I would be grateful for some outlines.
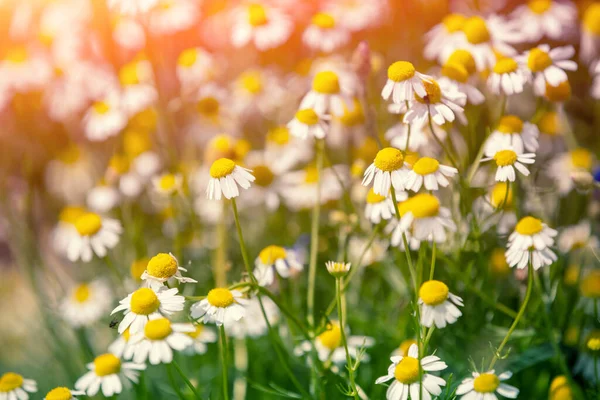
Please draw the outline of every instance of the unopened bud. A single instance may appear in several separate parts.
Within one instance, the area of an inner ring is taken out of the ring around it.
[[[344,277],[348,272],[351,266],[351,264],[349,263],[337,262],[332,261],[328,261],[327,263],[326,261],[326,267],[329,273],[333,276],[337,278]]]
[[[594,179],[590,172],[583,170],[578,170],[571,172],[571,178],[575,186],[576,190],[580,193],[586,193],[590,191],[594,183]]]

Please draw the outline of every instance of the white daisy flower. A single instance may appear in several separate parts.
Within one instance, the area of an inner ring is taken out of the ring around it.
[[[424,55],[427,60],[436,60],[441,63],[443,63],[442,56],[447,45],[458,39],[461,35],[461,31],[467,18],[464,14],[452,13],[447,15],[443,18],[442,22],[436,25],[425,34],[426,44],[424,48]]]
[[[96,213],[88,212],[79,216],[75,221],[75,228],[78,234],[73,236],[69,242],[67,249],[67,256],[69,260],[74,262],[81,259],[84,262],[90,262],[94,254],[101,258],[106,256],[108,249],[112,249],[118,244],[120,235],[123,231],[122,225],[118,220],[102,217]]]
[[[43,400],[77,400],[76,396],[85,395],[84,391],[75,390],[64,387],[56,387],[47,393]]]
[[[513,19],[519,21],[520,31],[527,41],[532,42],[537,42],[545,37],[554,40],[564,41],[574,33],[573,28],[577,20],[577,9],[575,5],[569,2],[564,1],[544,0],[530,0],[526,3],[515,8],[511,15]]]
[[[317,200],[317,187],[320,186],[320,203],[325,204],[329,202],[339,200],[342,196],[344,192],[343,186],[349,184],[349,171],[347,166],[343,165],[335,165],[330,168],[323,168],[320,173],[314,165],[310,165],[301,170],[289,172],[282,176],[281,180],[282,188],[281,194],[284,199],[287,206],[294,210],[299,210],[313,207]]]
[[[347,149],[355,143],[361,143],[369,134],[365,112],[362,104],[357,98],[353,98],[353,103],[351,107],[345,106],[345,110],[343,115],[334,117],[331,129],[328,133],[326,143],[331,149]]]
[[[169,316],[176,312],[183,310],[184,306],[185,298],[178,294],[178,288],[168,289],[164,287],[156,292],[153,289],[144,287],[136,290],[125,298],[119,301],[119,305],[111,313],[111,315],[124,310],[124,316],[119,325],[118,331],[121,335],[128,327],[132,336],[142,331],[146,324],[151,317]]]
[[[447,364],[438,357],[433,355],[427,356],[419,360],[418,347],[416,344],[412,344],[408,351],[408,355],[404,356],[394,356],[389,359],[393,362],[388,369],[387,374],[378,378],[375,383],[380,384],[388,381],[393,380],[386,393],[386,400],[403,400],[420,398],[420,392],[422,386],[423,399],[429,399],[433,396],[439,396],[442,392],[441,387],[446,385],[445,380],[429,373],[443,370],[447,368]],[[420,370],[424,370],[421,380],[419,378]]]
[[[448,81],[441,81],[442,86],[435,80],[431,79],[422,81],[427,95],[423,96],[417,95],[414,100],[410,102],[409,108],[404,117],[404,122],[409,123],[417,122],[426,123],[430,114],[433,122],[439,125],[454,121],[456,116],[464,119],[463,108],[466,103],[467,95],[459,91],[455,85]]]
[[[559,232],[549,227],[540,220],[530,216],[526,216],[518,222],[513,233],[509,236],[506,253],[506,259],[510,267],[516,267],[520,269],[525,269],[530,261],[535,270],[552,263],[557,260],[557,256],[550,248],[554,243],[554,238]]]
[[[438,328],[444,328],[448,324],[454,324],[462,314],[457,306],[463,307],[463,299],[449,292],[449,288],[445,283],[435,280],[430,280],[423,283],[419,290],[419,298],[418,302],[420,307],[421,324],[426,327],[430,327],[434,325]]]
[[[500,120],[496,129],[491,134],[486,141],[484,148],[485,155],[494,153],[494,149],[500,149],[512,147],[516,153],[521,154],[526,151],[531,153],[535,153],[539,146],[538,142],[539,130],[537,126],[529,122],[524,122],[518,117],[514,115],[504,115]]]
[[[60,311],[63,317],[71,326],[75,327],[90,326],[103,317],[110,308],[112,301],[112,294],[108,285],[103,281],[99,279],[88,283],[82,283],[71,288],[67,296],[62,302],[60,307]]]
[[[352,109],[353,105],[352,97],[350,95],[350,87],[341,84],[338,74],[334,71],[319,71],[313,78],[311,90],[305,95],[300,104],[300,109],[312,109],[320,116],[332,115],[340,116],[344,115],[346,107]]]
[[[160,0],[108,0],[108,7],[122,14],[131,15],[138,15],[143,14],[149,12],[152,8],[156,7]]]
[[[398,204],[400,215],[400,223],[398,229],[402,232],[406,232],[412,229],[412,233],[415,238],[421,241],[434,241],[438,243],[442,243],[446,241],[447,236],[446,231],[456,232],[456,226],[451,217],[450,210],[444,207],[440,207],[439,200],[433,195],[426,193],[420,193]]]
[[[237,322],[245,316],[245,306],[248,304],[248,300],[243,298],[243,294],[237,290],[230,290],[226,288],[215,288],[210,291],[205,299],[192,305],[190,309],[192,318],[196,320],[202,318],[203,323],[214,323],[218,326],[222,326],[227,319]]]
[[[146,268],[142,274],[141,279],[146,281],[146,284],[156,290],[159,290],[169,279],[173,278],[182,283],[197,283],[197,281],[191,278],[182,276],[181,272],[187,272],[187,270],[179,265],[176,257],[170,253],[159,253],[148,261]]]
[[[538,153],[540,156],[552,154],[559,154],[564,152],[564,141],[562,137],[566,129],[564,123],[558,113],[554,111],[546,111],[541,114],[536,124],[540,133],[539,138],[539,146]]]
[[[575,186],[571,176],[572,173],[578,171],[584,171],[591,172],[595,162],[595,157],[590,151],[584,148],[579,148],[557,155],[549,162],[548,175],[553,179],[560,195],[567,195]]]
[[[351,36],[349,31],[344,27],[337,25],[334,17],[329,14],[320,12],[313,16],[311,22],[302,35],[302,42],[310,49],[326,53],[332,52],[347,44],[350,40]]]
[[[512,231],[517,222],[517,218],[514,209],[514,193],[509,182],[499,182],[494,185],[485,196],[478,197],[474,204],[474,212],[480,224],[480,228],[483,233],[493,227],[495,227],[498,234],[503,236]]]
[[[131,359],[136,363],[143,364],[147,361],[153,365],[163,363],[167,364],[172,362],[173,358],[173,350],[182,351],[187,347],[193,343],[192,337],[186,334],[195,330],[194,326],[189,323],[172,323],[169,319],[162,317],[157,317],[149,320],[145,326],[143,332],[131,336],[126,350],[124,355],[125,359]]]
[[[5,372],[0,378],[0,399],[5,400],[29,400],[29,393],[37,393],[37,383],[33,380],[24,378],[19,374],[12,372]]]
[[[149,28],[152,33],[158,35],[168,35],[187,30],[193,27],[200,15],[197,3],[190,0],[159,0],[158,5],[152,11],[149,16]]]
[[[376,0],[365,2],[357,2],[353,0],[330,0],[324,3],[324,9],[326,13],[334,17],[335,21],[338,21],[340,25],[352,31],[359,31],[371,27],[379,26],[385,18],[385,14],[389,7],[386,0]]]
[[[519,153],[511,146],[499,146],[493,145],[488,150],[486,157],[482,158],[482,162],[494,160],[497,166],[495,177],[496,182],[505,182],[507,181],[514,182],[516,179],[515,169],[525,176],[529,176],[530,172],[524,164],[533,164],[535,161],[535,153]]]
[[[76,381],[75,388],[80,391],[84,391],[87,396],[95,396],[101,389],[102,393],[106,398],[121,393],[124,387],[130,387],[129,381],[137,384],[140,371],[145,369],[146,365],[129,362],[122,363],[120,359],[111,353],[107,353],[97,356],[92,363],[86,364],[89,371]]]
[[[152,64],[147,60],[143,59],[125,64],[119,71],[119,80],[122,86],[120,106],[130,117],[153,106],[158,101],[158,92],[155,86]]]
[[[312,108],[305,108],[297,111],[294,117],[287,125],[289,133],[301,139],[313,138],[320,139],[325,138],[328,130],[328,126]]]
[[[399,219],[393,218],[386,227],[385,230],[386,234],[391,234],[390,241],[391,245],[398,248],[402,251],[406,251],[403,238],[403,232],[406,237],[408,245],[410,250],[417,251],[420,247],[420,240],[416,239],[412,234],[410,230],[402,230]]]
[[[175,173],[164,173],[160,175],[153,177],[151,181],[152,181],[153,190],[161,196],[171,196],[177,193],[181,192],[183,184],[183,178],[181,174]]]
[[[176,72],[182,92],[186,93],[190,93],[194,90],[199,88],[205,83],[212,79],[216,74],[216,64],[212,55],[200,47],[185,49],[179,56],[177,60]]]
[[[292,249],[287,249],[279,246],[271,245],[263,249],[259,254],[255,261],[255,267],[254,274],[260,285],[265,286],[271,285],[274,281],[276,271],[281,278],[288,278],[303,270],[303,265],[299,261],[295,251]]]
[[[405,150],[408,141],[408,152],[425,151],[425,150],[437,145],[432,137],[431,131],[426,120],[419,121],[409,124],[402,122],[403,116],[401,116],[400,121],[388,129],[385,134],[385,139],[390,141],[390,146],[400,149]],[[433,125],[434,132],[439,139],[443,142],[447,136],[447,132],[440,125]],[[410,127],[410,138],[409,135],[409,125]]]
[[[386,147],[378,152],[372,164],[366,169],[362,183],[363,186],[368,186],[373,180],[373,189],[375,194],[386,196],[389,194],[391,187],[402,192],[405,188],[405,182],[407,170],[405,166],[404,157],[401,151],[392,147]]]
[[[446,87],[452,85],[456,86],[458,91],[465,94],[467,97],[467,101],[469,104],[476,105],[482,104],[485,100],[485,96],[483,94],[476,86],[469,82],[470,75],[467,69],[463,64],[454,62],[446,62],[441,69],[441,75],[442,75],[438,81],[442,87]]]
[[[244,189],[248,189],[255,178],[251,173],[252,171],[239,166],[233,161],[227,158],[221,158],[212,163],[210,170],[211,179],[206,190],[206,197],[211,200],[220,200],[222,195],[227,199],[238,197],[239,193],[238,185]]]
[[[104,184],[99,184],[89,191],[86,198],[86,204],[90,210],[99,213],[106,213],[118,206],[121,199],[119,191],[114,187]]]
[[[448,177],[451,178],[458,173],[458,169],[449,166],[441,165],[436,159],[428,157],[421,157],[413,164],[411,169],[408,172],[405,183],[406,190],[411,190],[417,193],[423,185],[426,190],[438,190],[440,186],[446,188],[449,184]]]
[[[456,394],[465,400],[485,399],[488,400],[498,400],[496,393],[504,397],[513,399],[517,398],[519,391],[517,388],[502,382],[511,378],[512,373],[507,371],[497,376],[494,370],[482,373],[472,372],[472,378],[467,378],[463,380],[456,390]]]
[[[51,234],[53,249],[59,254],[66,257],[69,244],[73,236],[78,236],[78,232],[75,226],[75,223],[78,218],[87,212],[86,207],[74,206],[66,206],[61,211],[58,218],[58,221]]]
[[[508,57],[501,57],[495,64],[487,80],[487,84],[488,86],[494,94],[499,95],[503,94],[509,96],[523,92],[524,86],[528,81],[528,77],[524,67],[519,64],[515,59]]]
[[[579,290],[581,296],[579,304],[588,315],[594,315],[600,304],[600,270],[592,270],[580,279]],[[577,275],[576,280],[580,277]]]
[[[383,196],[375,193],[373,188],[370,188],[366,197],[365,214],[366,218],[374,224],[380,223],[382,219],[387,220],[391,219],[395,212],[393,201],[390,196]],[[406,192],[397,192],[395,197],[400,201],[404,200],[408,196]],[[403,194],[399,197],[399,193]]]
[[[563,229],[558,237],[557,244],[560,251],[566,253],[579,249],[585,249],[589,247],[594,249],[598,248],[599,244],[598,238],[592,235],[590,221],[583,221],[578,224],[566,227]]]
[[[117,19],[112,34],[114,41],[120,46],[128,50],[137,51],[141,50],[146,44],[146,36],[143,25],[141,24],[134,18],[123,16]]]
[[[585,64],[589,64],[596,60],[600,54],[600,5],[595,2],[588,5],[583,14],[581,25],[581,35],[579,55],[580,58]]]
[[[383,99],[387,100],[391,97],[394,104],[401,104],[407,101],[415,100],[415,94],[421,97],[425,97],[427,93],[424,86],[424,81],[432,79],[427,75],[422,74],[417,71],[412,63],[405,61],[397,61],[389,66],[387,72],[388,78],[381,94]]]
[[[119,358],[123,358],[123,356],[128,347],[129,343],[130,335],[130,331],[128,327],[123,333],[108,346],[108,352],[113,354]]]
[[[297,165],[311,160],[313,154],[312,143],[303,140],[291,134],[290,128],[284,125],[271,129],[267,132],[264,155],[265,160],[271,167],[273,171],[282,172],[288,171]]]
[[[259,3],[252,3],[232,10],[233,24],[231,38],[232,44],[236,47],[243,47],[251,41],[258,50],[263,51],[280,46],[287,41],[293,30],[293,22],[291,18],[276,8],[263,5]]]
[[[208,350],[207,343],[215,343],[218,339],[218,335],[214,331],[203,324],[194,324],[194,330],[190,332],[186,332],[187,335],[192,338],[192,342],[185,351],[186,352],[196,354],[204,354]]]
[[[571,46],[557,47],[552,50],[548,44],[542,44],[526,52],[521,56],[516,57],[517,61],[526,66],[531,75],[535,94],[541,96],[545,94],[547,85],[555,87],[568,80],[567,71],[577,71],[577,63],[571,59],[575,53],[575,49]]]
[[[417,341],[414,339],[404,339],[400,344],[391,354],[391,356],[399,356],[404,357],[408,356],[408,354],[409,350],[412,345],[418,345]]]
[[[120,96],[117,92],[113,91],[103,99],[95,102],[86,113],[83,119],[84,128],[86,137],[92,141],[103,141],[110,137],[115,136],[121,132],[127,124],[128,118],[124,108],[122,106]]]
[[[94,165],[90,156],[77,145],[72,144],[61,150],[55,159],[49,161],[44,174],[45,185],[49,193],[62,199],[67,203],[75,204],[84,202],[88,191],[94,186],[96,177],[95,172]]]
[[[237,320],[235,314],[230,313],[226,314],[224,324],[227,335],[238,339],[253,338],[258,338],[268,333],[268,327],[261,309],[260,303],[258,297],[253,297],[245,301],[244,310],[244,318]],[[261,299],[268,321],[271,326],[276,325],[280,317],[278,306],[269,298],[263,295]]]
[[[49,61],[42,53],[36,52],[22,46],[9,47],[0,63],[0,72],[7,87],[10,91],[23,92],[38,90],[51,81],[52,77],[52,66]]]

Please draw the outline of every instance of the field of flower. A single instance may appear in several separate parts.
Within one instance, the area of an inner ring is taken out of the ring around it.
[[[561,0],[0,0],[0,287],[0,400],[155,399],[203,399],[571,400],[600,400],[600,163],[600,2]]]

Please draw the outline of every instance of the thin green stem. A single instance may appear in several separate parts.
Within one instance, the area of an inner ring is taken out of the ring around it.
[[[402,235],[403,243],[404,243],[405,253],[409,270],[415,291],[418,292],[416,273],[412,261],[409,244],[405,233],[403,231]],[[397,220],[400,224],[400,215],[395,190],[393,187],[391,190],[391,195]]]
[[[432,243],[432,255],[430,271],[430,275],[429,279],[432,280],[433,280],[436,263],[436,243],[434,240]]]
[[[438,137],[434,130],[430,113],[428,113],[428,124],[432,135],[438,144],[442,149],[444,152],[448,157],[452,165],[457,169],[459,169],[459,167],[453,156],[445,145]]]
[[[222,381],[223,397],[225,400],[229,400],[228,387],[228,380],[227,349],[226,336],[224,328],[224,324],[219,327],[219,345],[221,357],[222,375]]]
[[[314,328],[314,310],[315,288],[317,257],[319,241],[319,228],[320,208],[321,176],[323,165],[324,142],[321,138],[316,141],[316,167],[317,175],[316,190],[317,192],[312,214],[311,232],[310,256],[309,261],[308,282],[307,305],[307,318],[310,328]]]
[[[171,386],[180,400],[186,400],[185,396],[184,396],[176,382],[172,371],[172,365],[170,364],[165,364],[166,369],[168,378]]]
[[[173,359],[172,364],[175,368],[186,384],[190,389],[193,393],[194,395],[197,399],[201,399],[201,397],[197,390],[191,382],[187,377],[184,372],[179,365],[175,360],[174,361]]]
[[[359,399],[358,392],[355,382],[354,371],[352,364],[352,360],[348,348],[345,330],[345,323],[343,315],[342,306],[342,291],[341,293],[342,277],[336,277],[336,294],[338,314],[341,336],[342,344],[343,344],[346,356],[347,367],[349,375],[351,390],[352,388],[352,396],[357,400]]]
[[[234,214],[234,218],[239,240],[242,256],[246,270],[253,284],[257,284],[257,281],[253,274],[248,257],[247,251],[240,222],[239,217],[238,210],[235,198],[231,198],[231,202]]]

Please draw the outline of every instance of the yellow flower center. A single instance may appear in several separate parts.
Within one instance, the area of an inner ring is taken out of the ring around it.
[[[570,152],[572,164],[573,164],[575,168],[578,168],[587,170],[591,170],[593,161],[592,153],[586,149],[580,148]]]
[[[195,330],[191,332],[186,332],[187,335],[194,339],[195,339],[200,336],[201,333],[203,332],[204,328],[203,324],[197,324],[199,325],[194,325]]]
[[[121,369],[121,361],[115,355],[108,353],[99,356],[95,358],[94,362],[95,370],[96,375],[100,377],[119,373]]]
[[[517,154],[512,150],[500,150],[494,155],[494,159],[498,167],[513,165],[517,160]]]
[[[177,181],[176,176],[173,174],[166,173],[168,174],[163,174],[160,178],[158,184],[159,188],[164,191],[171,191],[175,189],[176,189]]]
[[[537,123],[537,125],[541,133],[553,136],[557,135],[559,132],[560,121],[557,112],[545,112],[541,117]]]
[[[66,223],[75,224],[75,221],[81,216],[86,213],[85,207],[75,206],[68,206],[63,208],[59,216],[59,220]]]
[[[8,372],[0,377],[0,393],[9,392],[21,387],[23,383],[23,377],[17,373]]]
[[[171,322],[165,318],[158,318],[160,319],[151,320],[147,323],[144,329],[144,336],[150,340],[163,340],[169,336],[172,332]]]
[[[89,299],[91,293],[90,288],[87,284],[81,284],[74,289],[73,296],[74,300],[79,303],[82,303],[87,302],[85,301]]]
[[[230,159],[222,158],[215,161],[211,166],[210,170],[210,174],[212,178],[219,179],[227,176],[231,174],[234,170],[236,166],[235,162]]]
[[[439,170],[439,163],[436,159],[428,157],[422,157],[414,164],[412,169],[416,173],[420,175],[424,175],[431,174]]]
[[[319,119],[318,115],[316,113],[313,109],[301,109],[296,112],[295,117],[297,120],[306,125],[312,126],[318,123]]]
[[[305,180],[304,178],[305,183],[309,183],[310,184],[315,183],[317,182],[319,178],[319,174],[317,168],[313,166],[310,166],[305,168]]]
[[[583,25],[586,31],[596,36],[600,36],[600,3],[591,3],[585,11],[583,18]]]
[[[375,158],[374,163],[375,167],[382,171],[390,172],[398,170],[403,167],[404,163],[404,158],[400,150],[392,147],[386,147],[378,152]]]
[[[100,216],[95,213],[87,212],[80,216],[75,222],[75,227],[81,236],[91,236],[99,232],[102,227],[102,220]]]
[[[399,347],[400,354],[404,357],[408,354],[409,349],[413,344],[417,344],[417,341],[413,339],[407,339],[402,342]]]
[[[225,308],[230,306],[234,303],[234,299],[233,295],[229,289],[223,288],[216,288],[211,290],[208,294],[207,299],[209,303],[213,306],[221,308]]]
[[[441,89],[439,85],[435,80],[431,79],[432,80],[423,80],[423,85],[426,92],[426,96],[422,98],[416,94],[415,99],[419,102],[425,104],[431,104],[440,103],[442,95]]]
[[[480,375],[474,379],[473,386],[474,384],[474,390],[479,393],[493,393],[497,389],[500,384],[499,378],[494,374],[489,373],[485,373]]]
[[[423,218],[436,216],[438,215],[440,206],[439,201],[435,196],[427,193],[420,193],[398,204],[400,215],[402,216],[408,212],[411,212],[415,218]]]
[[[72,397],[71,391],[68,388],[64,387],[58,387],[54,389],[53,389],[46,394],[45,399],[46,400],[70,400]]]
[[[129,129],[123,133],[123,148],[125,153],[132,158],[134,158],[147,151],[149,151],[152,147],[152,142],[149,135],[145,132],[140,130],[133,129]]]
[[[220,108],[220,103],[215,97],[209,96],[201,99],[196,103],[196,109],[199,114],[205,117],[210,118],[215,117],[219,114]]]
[[[95,113],[99,115],[103,115],[109,112],[110,111],[110,107],[107,102],[102,101],[98,101],[94,103],[92,107]]]
[[[147,265],[148,265],[149,259],[147,258],[141,258],[143,259],[136,260],[131,263],[130,268],[130,274],[133,279],[138,282],[141,282],[141,276],[146,269]]]
[[[544,51],[539,48],[535,48],[530,51],[528,58],[527,63],[529,69],[533,72],[540,72],[552,65],[552,60],[547,52]]]
[[[500,209],[510,209],[513,204],[513,192],[511,186],[506,182],[498,182],[492,189],[490,197],[490,201],[495,208]]]
[[[198,52],[195,48],[191,48],[183,51],[179,56],[177,62],[178,65],[184,67],[189,67],[193,66],[196,62],[198,56]]]
[[[403,357],[401,361],[396,365],[394,372],[394,376],[396,380],[404,384],[409,385],[418,381],[419,377],[419,360],[415,358],[411,357]]]
[[[108,168],[109,168],[116,173],[120,175],[126,173],[129,169],[130,165],[130,161],[127,156],[118,153],[113,155],[109,161]]]
[[[414,77],[416,71],[414,66],[412,63],[405,61],[398,61],[388,66],[388,78],[395,82],[401,82],[409,79]]]
[[[426,304],[431,306],[435,306],[439,305],[443,303],[447,300],[449,293],[449,289],[447,285],[440,281],[434,280],[430,280],[423,283],[419,290],[419,296],[422,301]]]
[[[259,254],[259,259],[263,264],[268,265],[274,264],[277,260],[286,258],[286,251],[283,247],[271,245],[262,250]]]
[[[374,192],[373,188],[371,188],[368,193],[366,198],[366,202],[370,204],[374,204],[379,203],[385,200],[386,196],[379,195]]]
[[[442,68],[441,73],[444,76],[450,79],[458,82],[463,83],[467,82],[469,75],[468,71],[462,64],[456,63],[451,63],[447,62]]]
[[[405,162],[409,164],[414,166],[417,161],[418,161],[420,157],[418,152],[407,150],[404,154],[404,158]]]
[[[518,117],[514,115],[506,115],[501,118],[498,126],[497,130],[503,133],[509,134],[514,133],[521,133],[523,126],[523,121]]]
[[[573,286],[577,284],[578,278],[579,280],[580,269],[579,265],[575,264],[570,264],[566,269],[564,275],[564,281],[565,285],[569,286]]]
[[[312,89],[318,93],[327,94],[336,94],[340,92],[340,88],[339,81],[337,74],[331,71],[321,71],[315,75],[312,84]]]
[[[562,82],[557,86],[552,86],[548,83],[546,83],[546,87],[545,96],[549,101],[554,102],[564,102],[568,100],[571,96],[571,86],[568,80]]]
[[[476,70],[476,64],[474,59],[472,55],[469,51],[462,49],[458,49],[453,52],[448,59],[446,63],[455,63],[463,65],[466,69],[469,75],[473,74]]]
[[[268,20],[265,9],[262,5],[258,4],[250,4],[248,7],[248,21],[250,25],[255,26],[259,26],[267,24]]]
[[[288,128],[284,126],[279,126],[268,131],[266,136],[266,140],[271,143],[274,143],[280,146],[286,145],[289,141],[290,136]]]
[[[156,294],[152,289],[148,288],[140,288],[133,293],[130,303],[131,311],[136,314],[143,315],[149,315],[157,311],[160,306],[160,302]]]
[[[358,100],[354,100],[352,108],[348,107],[344,104],[344,111],[343,115],[338,118],[341,124],[347,127],[351,127],[360,125],[364,124],[365,120],[365,115],[362,106]]]
[[[275,176],[271,169],[264,165],[257,165],[252,167],[252,172],[255,178],[254,183],[258,186],[264,187],[268,187],[273,181]]]
[[[443,18],[442,23],[448,33],[453,33],[459,31],[462,27],[467,19],[463,14],[452,13]]]
[[[129,125],[131,128],[140,129],[144,130],[148,132],[156,130],[158,117],[157,111],[153,108],[147,108],[147,109],[140,111],[130,118]]]
[[[26,62],[28,59],[28,53],[27,51],[24,47],[20,46],[16,47],[9,49],[6,55],[4,59],[12,63],[19,64]]]
[[[151,258],[147,265],[147,271],[151,276],[163,279],[167,279],[173,276],[177,273],[178,269],[178,265],[177,261],[174,257],[169,254],[165,253],[160,253],[155,256]]]
[[[497,74],[506,74],[511,73],[517,71],[518,66],[517,62],[513,59],[508,57],[505,57],[498,60],[493,69],[493,72]]]
[[[57,157],[62,163],[71,165],[77,162],[80,158],[81,152],[78,146],[72,144],[68,146],[59,153]]]
[[[588,335],[585,340],[585,344],[588,350],[592,351],[593,352],[598,352],[600,349],[600,330],[595,330],[591,331]]]
[[[258,72],[247,72],[242,75],[241,80],[241,84],[243,88],[247,91],[252,94],[258,94],[262,92],[263,88],[263,84],[261,76]]]
[[[337,349],[341,344],[341,329],[339,323],[333,322],[327,326],[327,330],[320,334],[317,338],[322,345],[331,351]]]
[[[497,248],[492,251],[490,259],[490,263],[493,273],[497,275],[502,276],[506,275],[510,272],[510,268],[506,260],[505,253],[504,249],[500,248]]]
[[[554,378],[550,386],[549,400],[572,400],[573,398],[571,389],[569,385],[568,380],[563,374]]]
[[[585,297],[597,299],[600,298],[600,271],[593,271],[587,275],[582,281],[580,285],[580,289],[583,296]]]
[[[129,341],[130,337],[130,331],[129,326],[122,334],[123,339],[127,342]]]
[[[537,14],[543,14],[547,11],[548,11],[552,4],[552,0],[532,0],[528,2],[528,6],[531,11]]]
[[[318,13],[312,17],[312,24],[322,29],[331,29],[335,27],[335,19],[330,14],[324,13]]]
[[[469,43],[474,44],[479,44],[484,43],[489,41],[491,37],[485,21],[483,18],[475,16],[468,19],[463,27],[463,31]]]
[[[119,80],[123,86],[131,85],[135,85],[140,83],[138,72],[138,66],[137,62],[133,62],[125,65],[120,69],[119,74]]]
[[[541,220],[530,216],[526,216],[519,221],[516,226],[515,229],[518,234],[531,236],[537,234],[543,230],[543,224]]]

